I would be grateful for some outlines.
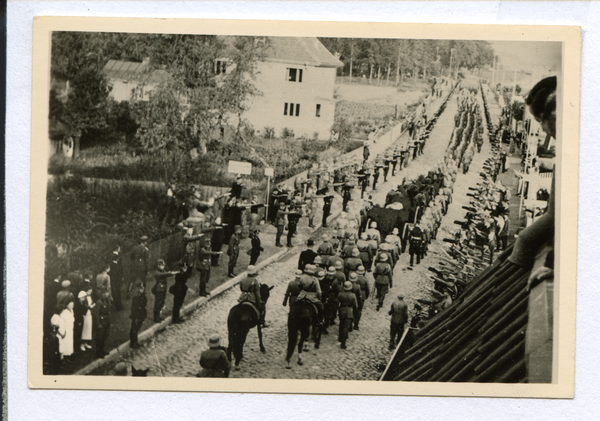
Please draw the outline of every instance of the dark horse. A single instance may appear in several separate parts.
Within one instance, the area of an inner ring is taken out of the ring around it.
[[[290,360],[294,352],[295,346],[298,340],[298,331],[300,331],[300,340],[298,343],[298,365],[303,365],[301,357],[304,343],[308,340],[311,326],[313,327],[313,338],[315,341],[315,348],[318,349],[320,345],[321,333],[319,326],[316,322],[317,320],[317,311],[314,305],[306,301],[296,301],[291,307],[288,319],[288,343],[286,359],[287,363],[286,368],[290,369],[291,365]]]
[[[228,338],[229,342],[227,350],[227,354],[230,361],[232,352],[235,358],[235,369],[239,371],[239,365],[243,357],[243,349],[246,339],[248,333],[251,328],[257,327],[260,347],[261,352],[265,352],[262,339],[262,331],[259,322],[259,318],[255,310],[249,304],[240,303],[231,308],[228,317],[227,326],[228,324]],[[266,305],[268,299],[273,286],[270,287],[264,284],[260,284],[260,294],[262,302]]]

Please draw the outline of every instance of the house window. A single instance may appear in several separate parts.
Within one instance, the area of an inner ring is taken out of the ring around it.
[[[300,112],[300,104],[290,103],[284,103],[284,115],[294,116],[299,116]]]
[[[316,117],[320,117],[321,113],[321,104],[316,104]]]
[[[303,69],[289,68],[287,68],[287,80],[291,82],[302,82],[302,79]]]
[[[215,74],[218,75],[222,73],[225,74],[227,73],[227,68],[228,62],[225,60],[215,60],[214,71]]]

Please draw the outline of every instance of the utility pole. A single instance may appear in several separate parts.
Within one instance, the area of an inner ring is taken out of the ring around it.
[[[353,42],[351,45],[351,51],[350,66],[350,70],[349,74],[350,78],[350,82],[352,82],[352,78],[353,62]]]
[[[449,68],[449,77],[452,77],[452,68],[453,54],[454,48],[451,48],[451,52]]]

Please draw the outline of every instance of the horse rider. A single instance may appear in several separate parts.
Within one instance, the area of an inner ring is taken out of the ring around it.
[[[242,303],[245,302],[249,302],[257,308],[260,314],[259,321],[260,325],[264,323],[264,308],[260,294],[260,286],[258,281],[256,278],[257,274],[257,270],[255,266],[248,266],[247,271],[247,276],[239,283],[241,292],[238,302]]]
[[[305,300],[315,305],[317,309],[317,321],[320,325],[322,323],[324,306],[321,300],[322,298],[322,293],[320,285],[315,275],[316,269],[314,265],[310,264],[305,267],[304,274],[300,276],[300,288],[301,290],[297,298],[297,301]]]
[[[300,279],[303,273],[304,272],[299,269],[295,271],[295,278],[289,283],[284,297],[283,306],[286,306],[289,299],[290,309],[297,300],[297,298],[300,293],[301,289],[300,284]]]

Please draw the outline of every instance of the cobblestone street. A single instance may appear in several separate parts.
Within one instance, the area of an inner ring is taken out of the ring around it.
[[[397,293],[404,293],[411,313],[417,298],[425,298],[429,296],[427,289],[434,287],[429,277],[428,266],[434,263],[434,257],[441,241],[453,228],[453,219],[462,217],[464,212],[461,208],[467,189],[478,179],[478,169],[489,152],[489,146],[477,155],[470,173],[465,175],[459,173],[455,185],[454,201],[443,221],[437,241],[430,245],[429,257],[409,271],[409,253],[402,254],[394,270],[394,286],[386,298],[382,311],[375,311],[376,303],[372,296],[365,304],[359,330],[350,333],[346,351],[341,349],[337,340],[337,325],[329,328],[329,335],[323,335],[320,349],[314,349],[314,344],[310,342],[308,351],[303,352],[303,366],[297,365],[297,351],[292,358],[292,369],[286,369],[285,355],[287,346],[287,315],[289,308],[281,306],[287,285],[292,279],[301,247],[296,247],[281,260],[268,266],[258,274],[259,281],[274,287],[267,305],[266,320],[270,327],[263,329],[263,341],[267,353],[260,353],[256,328],[250,331],[244,349],[244,358],[238,371],[232,370],[230,377],[239,378],[377,380],[391,353],[388,348],[389,342],[389,317],[386,311]],[[239,296],[239,288],[235,287],[210,301],[192,314],[184,324],[171,326],[144,344],[142,348],[122,357],[132,362],[136,368],[150,369],[148,376],[192,377],[200,370],[199,361],[201,352],[206,349],[209,336],[216,332],[221,336],[223,345],[227,345],[227,318],[230,308],[236,304]],[[454,116],[457,105],[453,95],[432,131],[423,154],[410,162],[408,167],[390,177],[372,194],[375,203],[384,203],[386,192],[402,182],[403,177],[412,178],[424,173],[443,160],[444,153],[454,125]],[[93,374],[110,374],[111,366],[107,366]],[[408,141],[405,134],[395,143],[400,144]],[[368,272],[367,276],[372,288],[373,276]],[[355,199],[351,204],[351,208],[356,207],[360,201]],[[353,191],[354,197],[358,198],[358,191]]]

